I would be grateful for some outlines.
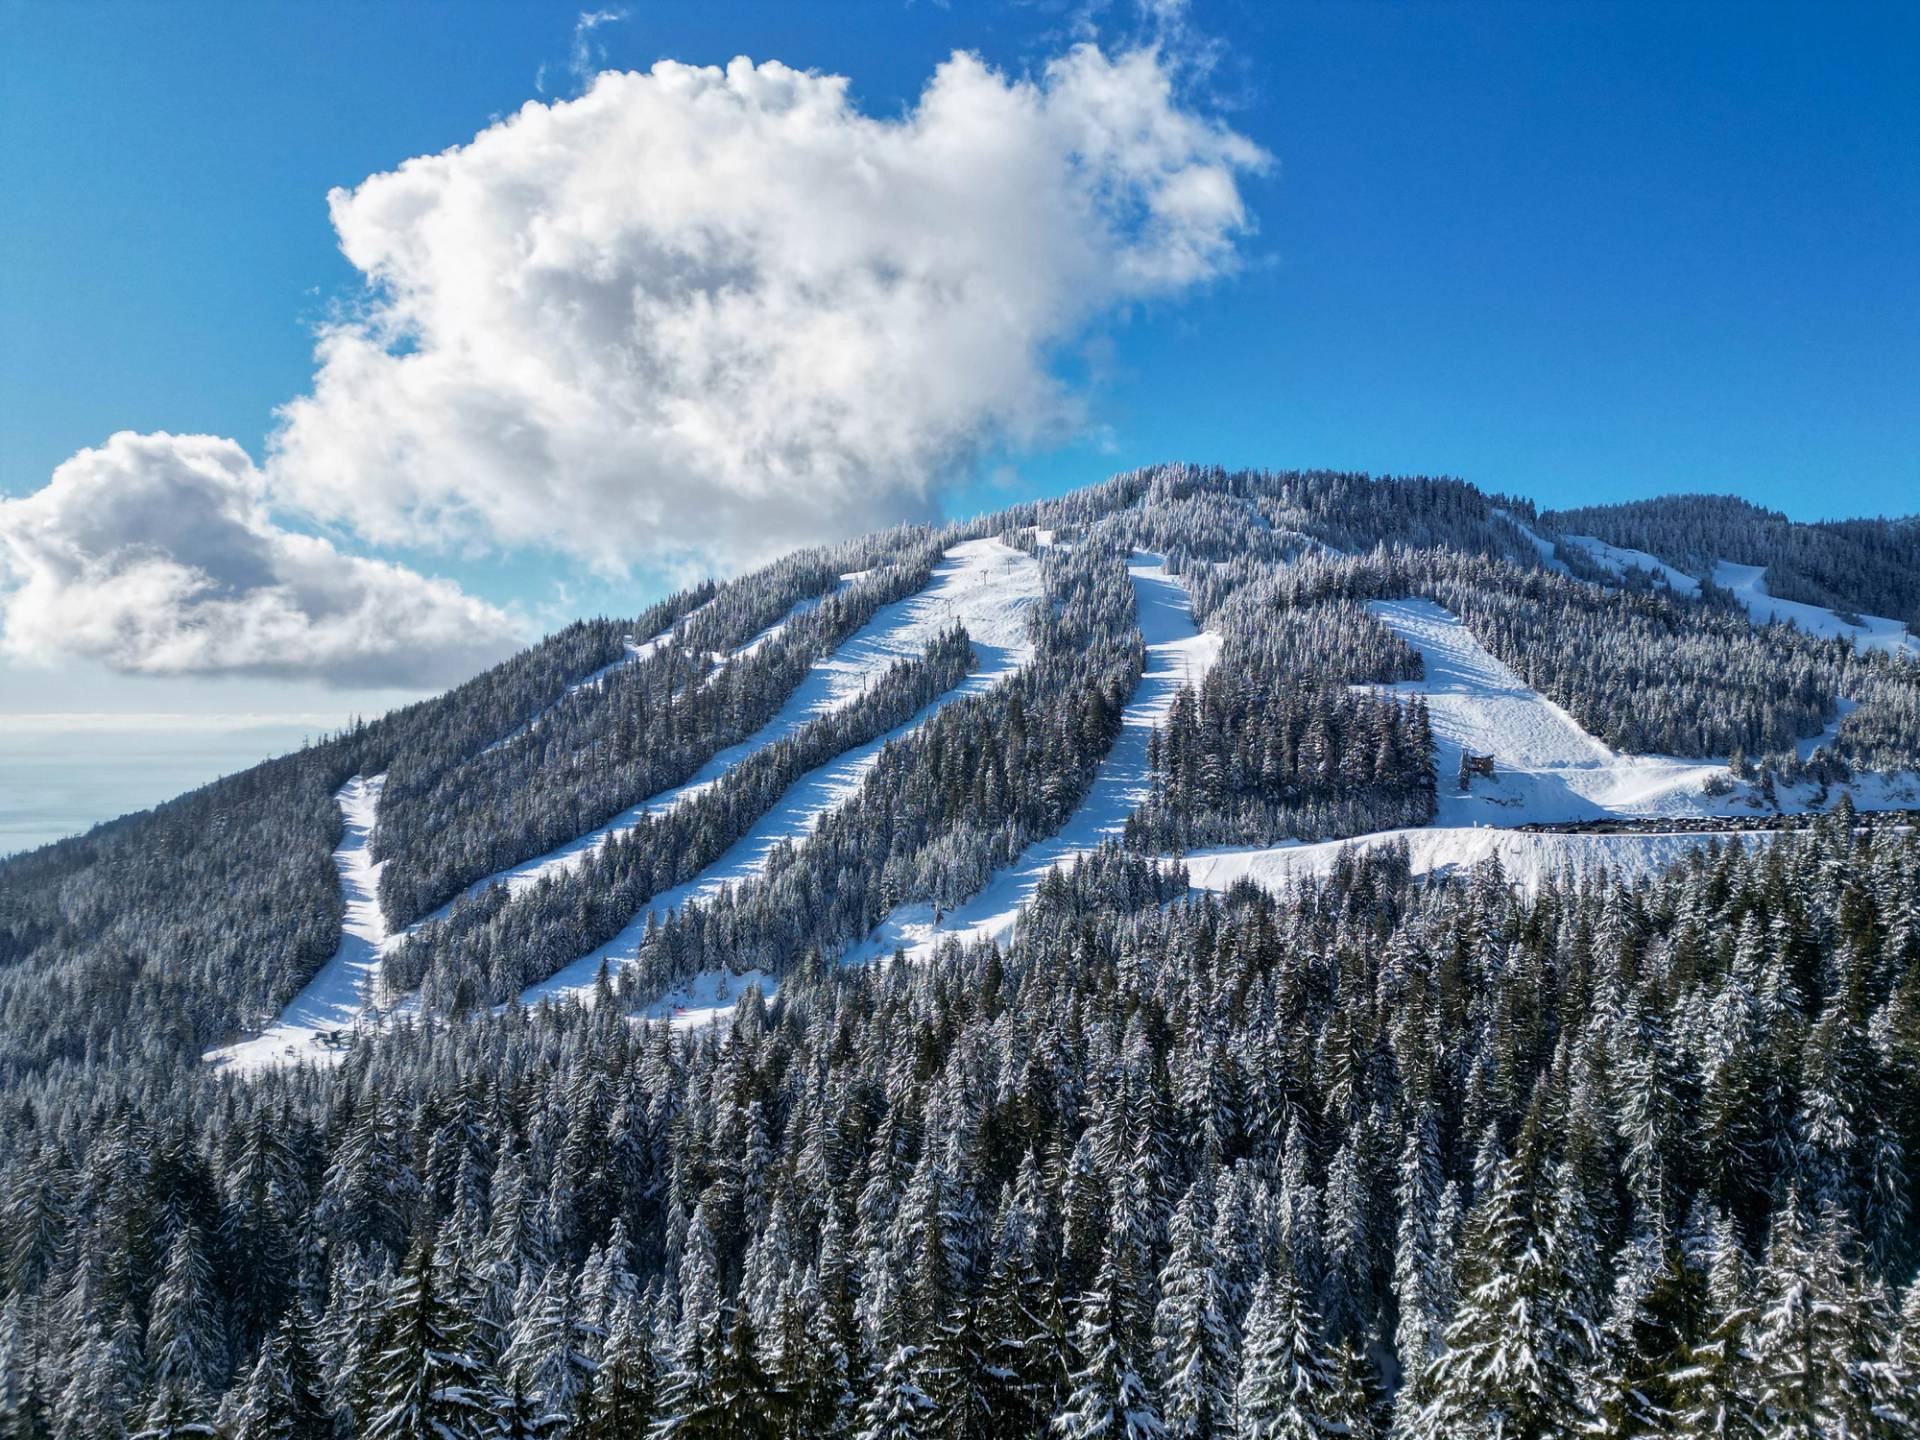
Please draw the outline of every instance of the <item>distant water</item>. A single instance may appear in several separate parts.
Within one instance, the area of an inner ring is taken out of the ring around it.
[[[0,855],[33,848],[134,810],[145,809],[189,789],[292,749],[331,728],[330,719],[318,717],[136,715],[0,716]]]

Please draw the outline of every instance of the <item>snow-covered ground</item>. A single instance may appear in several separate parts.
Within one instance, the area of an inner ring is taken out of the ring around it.
[[[1620,754],[1583,730],[1569,713],[1533,689],[1483,647],[1461,620],[1430,600],[1412,599],[1371,603],[1369,609],[1422,656],[1427,678],[1390,687],[1395,691],[1426,696],[1436,744],[1440,826],[1499,825],[1592,819],[1610,815],[1700,815],[1752,809],[1711,799],[1701,792],[1708,779],[1727,774],[1724,762]],[[1462,750],[1494,756],[1495,779],[1476,779],[1469,794],[1459,794],[1455,782]]]
[[[1491,511],[1492,515],[1512,526],[1537,552],[1543,564],[1548,570],[1560,574],[1570,574],[1569,566],[1557,556],[1553,543],[1540,535],[1518,517],[1502,508],[1496,508]]]
[[[1127,818],[1147,796],[1152,781],[1146,753],[1151,730],[1164,719],[1181,687],[1199,683],[1219,655],[1219,637],[1196,630],[1187,590],[1180,580],[1167,572],[1160,556],[1137,552],[1129,566],[1140,626],[1147,648],[1145,671],[1123,713],[1121,733],[1100,766],[1084,801],[1058,834],[1029,846],[1013,864],[995,874],[981,892],[936,922],[930,904],[919,903],[898,907],[869,938],[847,951],[849,962],[887,956],[899,949],[920,957],[951,936],[965,941],[1006,934],[1048,870],[1121,835]]]
[[[846,707],[866,692],[896,661],[917,659],[937,635],[957,622],[968,631],[976,662],[965,679],[907,723],[871,744],[855,748],[797,780],[760,824],[700,877],[655,902],[654,909],[668,908],[757,872],[779,839],[800,837],[853,790],[887,741],[924,722],[939,705],[1010,676],[1031,658],[1030,611],[1042,594],[1038,560],[993,538],[962,542],[948,551],[925,590],[883,607],[845,643],[813,665],[770,723],[748,739],[717,754],[690,781],[648,799],[559,849],[475,882],[468,895],[500,882],[514,891],[577,867],[611,834],[631,828],[642,814],[668,809],[716,783],[754,752],[790,735],[811,720]],[[379,866],[372,865],[365,849],[377,815],[378,782],[367,781],[371,794],[357,792],[342,853],[357,849],[354,871],[340,861],[350,929],[341,952],[261,1036],[208,1054],[208,1060],[256,1068],[288,1058],[289,1044],[298,1058],[325,1057],[312,1038],[323,1030],[344,1028],[367,1015],[380,958],[447,910],[446,906],[397,934],[388,934],[376,901]],[[589,992],[602,956],[631,955],[645,917],[624,936],[526,993],[529,1004],[548,995]],[[800,611],[748,642],[741,652],[764,643]],[[851,574],[841,584],[857,583],[864,575]]]
[[[1512,881],[1534,889],[1546,877],[1604,866],[1617,875],[1657,872],[1707,841],[1699,832],[1606,834],[1532,833],[1512,827],[1615,816],[1669,818],[1754,814],[1762,810],[1749,785],[1717,797],[1703,792],[1708,779],[1728,775],[1725,762],[1620,754],[1585,732],[1565,710],[1534,690],[1482,647],[1461,620],[1431,601],[1374,602],[1369,608],[1423,656],[1427,677],[1390,688],[1426,696],[1436,744],[1439,812],[1430,827],[1374,833],[1349,840],[1203,851],[1186,857],[1191,882],[1198,888],[1224,890],[1243,878],[1266,886],[1331,869],[1343,850],[1372,848],[1405,839],[1416,874],[1465,869],[1497,856]],[[1911,776],[1865,776],[1845,787],[1862,809],[1920,805],[1920,781]],[[1836,802],[1840,792],[1804,785],[1778,790],[1780,809],[1795,813]],[[1455,779],[1462,749],[1494,756],[1495,779],[1476,778],[1467,794],[1458,793]],[[1833,725],[1800,745],[1802,757],[1831,739],[1852,703],[1843,700]],[[1771,832],[1739,836],[1744,842],[1771,843]]]
[[[1624,576],[1628,569],[1638,569],[1653,575],[1670,589],[1682,595],[1694,597],[1701,593],[1699,581],[1644,551],[1611,545],[1595,537],[1567,534],[1565,542],[1583,549],[1598,566],[1616,576]]]
[[[651,1021],[667,1021],[676,1029],[693,1029],[729,1019],[739,999],[748,988],[757,986],[768,1000],[774,996],[778,984],[773,978],[756,969],[738,974],[716,971],[705,971],[640,1011],[639,1018]]]
[[[1659,871],[1709,840],[1700,833],[1650,834],[1577,834],[1525,832],[1490,828],[1443,827],[1380,832],[1348,840],[1200,851],[1184,859],[1193,887],[1223,892],[1244,878],[1271,890],[1303,877],[1330,873],[1342,851],[1359,852],[1406,840],[1414,874],[1462,871],[1497,856],[1509,880],[1532,892],[1548,877],[1585,872],[1603,864],[1613,874],[1629,877]],[[1772,832],[1756,832],[1728,838],[1767,844]]]
[[[494,884],[505,884],[511,893],[576,869],[611,836],[630,832],[644,816],[662,813],[715,785],[754,752],[793,734],[810,721],[853,703],[898,661],[918,659],[938,633],[957,622],[967,629],[977,655],[974,667],[960,693],[979,688],[1018,669],[1032,654],[1027,614],[1040,595],[1039,564],[1033,557],[991,538],[966,542],[948,551],[925,590],[883,607],[836,651],[816,662],[772,719],[754,735],[715,754],[689,781],[647,798],[555,850],[483,878],[426,919],[440,918],[460,898],[483,893]],[[742,655],[767,642],[778,626],[743,646]],[[856,583],[862,576],[849,574],[842,583]]]
[[[1714,584],[1733,593],[1757,626],[1781,620],[1815,636],[1850,638],[1860,652],[1878,651],[1920,660],[1920,639],[1896,619],[1862,614],[1858,626],[1841,619],[1834,610],[1806,603],[1777,599],[1767,592],[1764,567],[1723,561],[1716,564],[1712,576]],[[1618,577],[1631,567],[1647,570],[1678,594],[1696,598],[1702,589],[1699,581],[1644,551],[1615,546],[1591,536],[1567,535],[1563,540],[1584,550],[1598,565]]]
[[[1779,619],[1815,636],[1850,638],[1859,652],[1878,651],[1909,659],[1920,659],[1920,637],[1908,632],[1900,621],[1884,617],[1861,615],[1861,625],[1848,624],[1831,609],[1769,596],[1764,583],[1765,568],[1721,562],[1714,567],[1713,583],[1734,593],[1756,624],[1763,625]]]
[[[352,777],[334,796],[345,820],[345,835],[333,854],[345,908],[341,946],[270,1026],[257,1036],[207,1052],[206,1061],[250,1073],[277,1063],[327,1059],[338,1053],[316,1043],[316,1038],[330,1031],[349,1029],[363,1015],[375,983],[388,928],[377,899],[379,873],[384,865],[372,861],[369,849],[385,775]]]

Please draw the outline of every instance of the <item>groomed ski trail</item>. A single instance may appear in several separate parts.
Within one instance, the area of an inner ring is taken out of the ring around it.
[[[1435,826],[1512,825],[1594,819],[1612,815],[1708,815],[1752,809],[1711,800],[1702,789],[1712,777],[1726,775],[1725,761],[1620,754],[1584,730],[1569,713],[1533,688],[1484,648],[1462,620],[1429,599],[1370,602],[1368,609],[1423,657],[1425,678],[1385,687],[1398,694],[1425,697],[1435,740],[1439,806]],[[1470,792],[1461,795],[1455,783],[1463,750],[1494,757],[1495,779],[1475,781]]]
[[[554,850],[486,876],[396,937],[397,944],[424,924],[443,917],[460,899],[481,895],[498,883],[514,895],[546,878],[556,878],[579,868],[609,837],[628,833],[646,816],[664,813],[716,784],[752,754],[794,733],[811,721],[854,703],[898,661],[919,659],[936,635],[956,622],[968,630],[977,658],[965,686],[983,687],[1023,666],[1033,653],[1027,626],[1029,611],[1040,595],[1039,567],[1034,558],[993,538],[964,542],[948,550],[925,589],[882,607],[835,651],[815,662],[772,719],[752,736],[716,753],[689,780],[641,801]],[[742,658],[763,645],[794,619],[797,610],[734,653]],[[842,576],[843,586],[863,579],[863,574]]]
[[[337,1052],[316,1050],[313,1043],[319,1035],[350,1028],[365,1012],[388,936],[387,924],[378,902],[378,882],[383,863],[373,863],[369,849],[385,774],[350,778],[334,796],[345,820],[345,836],[332,854],[345,904],[340,947],[269,1027],[258,1035],[208,1052],[205,1061],[249,1073],[286,1060],[311,1060]]]
[[[717,753],[687,782],[654,796],[555,850],[475,882],[462,895],[483,894],[492,884],[505,884],[511,893],[578,867],[610,835],[632,828],[643,814],[663,812],[712,786],[757,750],[786,737],[813,719],[852,705],[898,661],[918,659],[932,639],[957,622],[968,631],[976,660],[967,677],[907,723],[868,745],[856,747],[797,780],[764,819],[705,873],[669,894],[683,899],[713,877],[717,885],[755,872],[778,839],[803,836],[827,809],[851,792],[886,742],[919,725],[939,706],[997,682],[1031,660],[1030,611],[1042,593],[1037,559],[994,538],[964,541],[947,550],[926,588],[882,608],[831,654],[815,662],[773,719],[752,737]],[[260,1036],[206,1053],[205,1060],[253,1070],[290,1059],[325,1060],[337,1053],[312,1047],[315,1034],[351,1026],[369,1014],[380,959],[448,910],[453,901],[397,933],[389,933],[377,904],[378,871],[365,850],[377,818],[378,787],[371,779],[372,795],[356,799],[359,866],[353,877],[341,870],[351,923],[362,892],[379,929],[343,939],[343,952],[357,944],[349,986],[331,985],[320,1008],[308,1004],[309,996],[341,962],[337,956]],[[813,597],[748,642],[736,655],[751,653],[824,597]],[[557,976],[528,991],[529,1002],[570,989]],[[589,989],[604,948],[596,953],[582,989]],[[866,577],[859,572],[841,577],[841,589]],[[650,644],[662,644],[676,632],[670,628]],[[630,928],[636,943],[644,915]]]
[[[1123,714],[1120,734],[1102,762],[1082,804],[1055,835],[1030,845],[1011,865],[995,873],[978,894],[935,922],[930,904],[923,901],[899,907],[867,939],[850,948],[843,957],[850,963],[886,957],[901,949],[912,958],[924,958],[950,937],[966,942],[1006,935],[1048,871],[1121,836],[1129,815],[1147,798],[1152,780],[1147,755],[1150,732],[1164,720],[1181,688],[1199,684],[1220,654],[1220,637],[1197,630],[1185,584],[1166,570],[1162,556],[1135,551],[1128,568],[1135,593],[1138,622],[1147,648],[1145,669]]]

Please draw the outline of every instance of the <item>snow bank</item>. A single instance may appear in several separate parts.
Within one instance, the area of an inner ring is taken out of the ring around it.
[[[1058,834],[1030,846],[1013,864],[996,873],[980,893],[936,922],[930,904],[920,903],[898,907],[868,939],[849,949],[845,958],[853,962],[891,955],[897,948],[922,958],[949,937],[967,940],[1005,935],[1047,871],[1121,835],[1128,817],[1149,794],[1151,779],[1146,753],[1151,730],[1163,721],[1181,687],[1198,684],[1219,656],[1220,638],[1196,630],[1188,593],[1181,581],[1166,570],[1162,557],[1137,551],[1129,567],[1139,623],[1147,648],[1145,671],[1124,711],[1120,736],[1100,765],[1085,800]]]
[[[369,848],[385,775],[353,777],[334,796],[345,820],[345,835],[332,855],[340,881],[345,910],[340,947],[272,1024],[258,1036],[208,1051],[204,1060],[249,1074],[275,1064],[303,1061],[331,1061],[340,1052],[315,1043],[326,1032],[349,1030],[364,1013],[376,981],[383,946],[388,939],[387,925],[377,899],[379,874],[384,864],[372,862]]]

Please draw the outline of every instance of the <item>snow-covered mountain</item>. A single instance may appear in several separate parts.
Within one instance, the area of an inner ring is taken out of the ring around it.
[[[1920,645],[1912,521],[1815,526],[1699,498],[1553,515],[1454,481],[1167,466],[948,528],[885,531],[669,597],[638,617],[583,622],[449,694],[0,867],[0,1083],[20,1120],[0,1141],[6,1201],[0,1407],[17,1416],[35,1384],[96,1425],[166,1396],[249,1435],[253,1405],[360,1430],[398,1375],[373,1337],[434,1325],[445,1385],[539,1412],[541,1433],[638,1434],[609,1417],[729,1415],[758,1386],[792,1434],[893,1433],[923,1411],[958,1434],[1092,1433],[1121,1398],[1181,1434],[1214,1434],[1250,1384],[1306,1385],[1322,1433],[1472,1434],[1489,1389],[1585,1426],[1648,1404],[1674,1424],[1738,1382],[1702,1349],[1740,1314],[1752,1354],[1801,1342],[1758,1316],[1804,1268],[1862,1317],[1820,1400],[1880,1423],[1905,1374],[1892,1293],[1920,1254],[1908,1164],[1920,1135]],[[1534,1287],[1565,1394],[1463,1371],[1500,1285]],[[85,1359],[45,1358],[61,1314]],[[1560,1246],[1543,1278],[1522,1236]]]

